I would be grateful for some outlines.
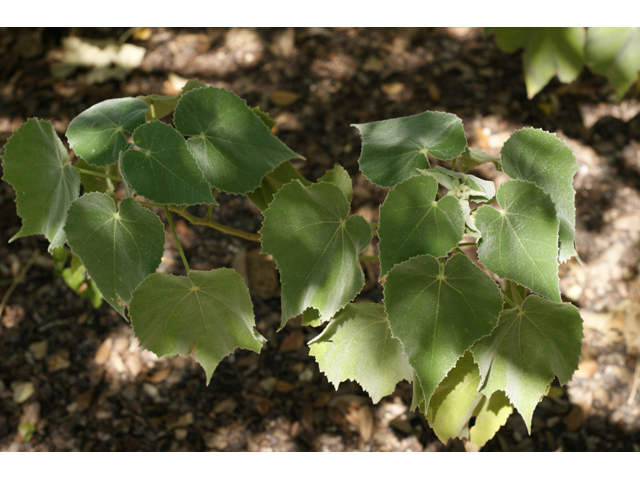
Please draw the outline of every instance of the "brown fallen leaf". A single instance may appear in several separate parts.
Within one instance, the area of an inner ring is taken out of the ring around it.
[[[288,106],[292,104],[302,97],[301,95],[294,92],[289,91],[285,90],[276,90],[270,93],[269,99],[273,104],[277,106],[284,107]]]

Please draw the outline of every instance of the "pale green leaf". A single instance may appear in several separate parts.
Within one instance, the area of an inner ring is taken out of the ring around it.
[[[479,261],[490,270],[503,278],[513,280],[535,292],[545,296],[551,300],[560,301],[558,270],[558,223],[555,207],[550,197],[541,189],[534,184],[521,180],[509,180],[499,187],[496,198],[503,210],[499,211],[488,205],[480,207],[476,214],[476,225],[482,235],[478,250]]]
[[[562,83],[569,83],[576,79],[582,68],[584,60],[585,29],[581,27],[497,27],[493,29],[497,45],[507,52],[512,53],[523,47],[523,66],[528,97],[533,98],[556,74]]]
[[[117,212],[113,198],[101,193],[90,193],[84,195],[71,205],[65,228],[68,243],[73,253],[79,257],[106,301],[123,316],[125,316],[125,305],[130,301],[132,293],[139,283],[156,270],[160,263],[164,250],[164,227],[158,216],[138,204],[136,200],[130,197],[121,201]]]
[[[270,130],[256,114],[247,106],[245,101],[225,89],[209,87],[192,90],[184,94],[178,103],[174,115],[174,122],[179,132],[190,137],[187,143],[204,174],[205,179],[212,185],[225,192],[243,194],[254,190],[259,187],[263,177],[283,162],[295,158],[303,158],[292,151],[272,134]]]
[[[578,169],[577,162],[570,148],[553,134],[537,129],[528,128],[519,130],[513,133],[505,143],[501,151],[502,162],[505,173],[514,178],[528,181],[534,183],[548,194],[554,203],[559,223],[559,261],[563,262],[576,255],[575,240],[575,208],[574,204],[575,194],[572,183],[573,177]]]
[[[146,278],[133,293],[129,311],[134,332],[143,347],[159,356],[174,354],[187,355],[193,354],[196,360],[205,370],[208,384],[215,369],[221,360],[239,347],[259,353],[265,340],[255,329],[255,321],[249,292],[241,276],[232,270],[223,268],[210,271],[190,271],[186,277],[155,273]]]
[[[508,397],[500,390],[493,392],[487,401],[485,396],[474,413],[476,417],[475,425],[469,429],[469,441],[481,448],[483,446],[492,438],[493,438],[500,428],[505,425],[507,420],[512,413],[514,408],[509,401]]]
[[[70,122],[66,135],[70,145],[78,156],[82,158],[92,165],[104,167],[116,163],[121,152],[127,149],[129,145],[124,133],[125,131],[131,133],[145,122],[145,115],[148,110],[148,106],[144,101],[134,98],[117,98],[103,101],[89,108],[76,117]]]
[[[247,196],[256,207],[262,211],[266,209],[271,202],[275,193],[284,185],[294,180],[299,180],[303,185],[308,186],[312,184],[302,176],[291,163],[290,161],[286,161],[277,167],[263,178],[259,187],[252,192],[247,193]]]
[[[352,184],[351,178],[347,171],[341,165],[337,165],[332,169],[327,171],[322,177],[318,179],[318,182],[325,182],[332,183],[340,188],[346,197],[348,202],[351,203],[353,195]]]
[[[4,171],[3,179],[12,185],[16,193],[17,214],[22,218],[22,228],[10,241],[33,234],[43,234],[50,243],[49,252],[65,244],[64,226],[70,204],[80,195],[80,175],[68,161],[68,154],[50,122],[32,118],[18,128],[6,143],[2,163]]]
[[[435,257],[428,255],[418,256],[396,266],[391,270],[384,284],[384,302],[393,336],[400,340],[412,366],[419,378],[427,407],[435,389],[464,353],[475,341],[491,332],[497,321],[503,302],[498,285],[465,255],[455,254],[443,265]]]
[[[136,192],[153,202],[161,204],[176,204],[181,205],[204,204],[217,204],[212,196],[210,188],[196,162],[189,150],[183,137],[171,126],[159,121],[155,121],[144,124],[135,130],[133,137],[134,143],[140,149],[130,149],[124,153],[121,164],[123,173]]]
[[[479,202],[483,202],[487,201],[495,196],[495,184],[491,181],[485,180],[473,175],[454,171],[438,166],[437,166],[433,169],[427,170],[420,169],[419,171],[425,175],[431,176],[435,179],[448,190],[448,195],[451,195],[460,200]]]
[[[418,115],[357,125],[352,125],[359,129],[362,139],[362,150],[359,160],[360,167],[363,173],[371,182],[383,187],[391,187],[404,180],[418,174],[417,168],[430,168],[427,153],[439,159],[451,159],[461,154],[466,146],[466,139],[461,120],[454,114],[428,111]]]
[[[360,215],[348,216],[349,204],[340,188],[330,183],[320,183],[305,187],[297,180],[282,186],[264,214],[264,227],[260,230],[263,252],[273,255],[279,269],[282,287],[282,327],[291,318],[302,313],[309,307],[317,308],[324,323],[358,294],[364,285],[364,276],[357,256],[371,241],[371,227]]]
[[[640,70],[640,27],[589,27],[587,31],[585,51],[587,66],[594,72],[605,75],[614,86],[618,102],[622,99],[629,88],[637,81]]]
[[[321,325],[320,312],[316,309],[311,307],[306,309],[303,313],[301,321],[301,326],[308,326],[317,327]]]
[[[392,337],[382,304],[350,303],[335,316],[323,332],[310,343],[310,351],[329,380],[337,389],[340,383],[350,379],[356,381],[371,397],[376,404],[382,397],[393,393],[397,383],[402,380],[412,380],[413,371],[399,341]]]
[[[539,296],[533,295],[527,297],[522,306],[503,311],[497,326],[489,336],[480,340],[471,350],[483,378],[482,393],[489,395],[498,390],[504,391],[521,415],[530,431],[532,415],[536,406],[544,394],[550,382],[557,376],[561,384],[568,382],[577,368],[581,350],[581,342],[583,337],[582,322],[578,309],[571,304],[551,302]]]
[[[254,107],[250,110],[252,110],[254,114],[258,116],[258,117],[270,130],[275,126],[277,122],[276,122],[271,118],[267,112],[262,112],[259,107]]]
[[[183,94],[193,89],[205,87],[205,84],[195,79],[187,81],[187,82],[178,94],[169,96],[167,95],[152,94],[144,96],[138,96],[137,98],[145,102],[150,107],[147,112],[146,117],[146,121],[150,121],[163,118],[171,113],[175,108],[179,100]]]
[[[461,241],[464,231],[464,221],[458,201],[454,198],[447,196],[436,202],[437,182],[429,176],[419,175],[401,182],[391,190],[380,209],[380,217],[378,233],[380,254],[381,276],[385,275],[395,265],[418,255],[427,254],[435,256],[444,256]]]

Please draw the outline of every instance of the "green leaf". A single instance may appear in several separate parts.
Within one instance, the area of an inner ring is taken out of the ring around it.
[[[582,68],[584,60],[585,31],[583,27],[497,27],[493,29],[497,45],[507,52],[512,53],[521,48],[524,48],[523,59],[524,74],[528,97],[532,99],[556,74],[562,83],[569,83],[576,79]]]
[[[574,204],[575,194],[572,184],[573,177],[578,169],[577,162],[571,149],[561,140],[552,134],[541,130],[528,128],[519,130],[513,133],[503,146],[501,154],[504,172],[513,178],[524,180],[534,183],[550,196],[555,206],[559,223],[559,261],[563,262],[576,255],[575,240],[575,208]]]
[[[159,266],[164,250],[165,233],[163,225],[157,215],[139,205],[132,197],[121,200],[118,213],[113,199],[103,193],[90,193],[83,196],[71,205],[65,229],[68,243],[73,253],[79,257],[106,301],[124,317],[126,304],[130,301],[132,293],[136,286]]]
[[[389,193],[380,209],[380,217],[378,233],[379,237],[381,276],[385,275],[395,265],[418,255],[429,254],[437,257],[445,255],[459,243],[464,234],[464,221],[458,201],[454,197],[446,196],[436,203],[437,182],[429,176],[419,175],[406,180],[395,186]]]
[[[418,174],[417,168],[430,168],[427,153],[441,160],[451,159],[461,154],[467,145],[461,119],[449,113],[427,111],[413,116],[356,125],[362,137],[362,150],[359,160],[361,171],[371,182],[383,187],[391,187],[404,180]]]
[[[64,226],[70,204],[80,195],[80,175],[68,161],[68,154],[50,122],[32,118],[18,128],[6,143],[2,163],[4,171],[3,179],[13,186],[16,193],[17,214],[22,218],[22,228],[10,241],[33,234],[43,234],[50,243],[49,252],[65,244]]]
[[[215,369],[221,360],[239,347],[259,353],[265,340],[255,329],[255,321],[249,292],[240,275],[230,269],[222,268],[209,271],[190,271],[186,277],[155,273],[147,277],[134,291],[129,311],[134,332],[143,347],[159,356],[175,354],[186,355],[192,354],[205,370],[208,384]]]
[[[284,185],[294,180],[299,180],[305,187],[312,184],[302,176],[298,172],[291,162],[287,161],[277,167],[263,178],[259,187],[246,195],[256,207],[262,211],[266,209],[273,199],[274,194]]]
[[[276,122],[272,119],[271,118],[268,113],[264,112],[261,111],[259,107],[254,107],[251,109],[253,113],[257,115],[260,119],[270,130],[275,126],[277,122]]]
[[[448,195],[451,195],[460,200],[470,200],[476,202],[484,202],[489,200],[495,196],[495,184],[491,181],[485,180],[473,175],[454,171],[438,166],[437,166],[433,169],[429,170],[419,170],[422,174],[430,176],[434,178],[443,186],[448,190]]]
[[[495,392],[488,401],[483,393],[478,392],[481,378],[477,365],[473,361],[472,354],[468,350],[438,387],[434,393],[428,408],[427,416],[429,424],[433,429],[439,439],[445,444],[450,438],[466,438],[481,448],[498,430],[506,421],[513,409],[505,395],[500,391]],[[475,425],[469,429],[470,420],[475,417]]]
[[[229,91],[220,88],[208,87],[193,90],[183,95],[175,109],[174,120],[176,127],[183,135],[190,136],[187,143],[204,174],[205,179],[212,185],[225,192],[243,194],[254,190],[259,187],[263,177],[283,162],[295,158],[303,158],[292,151],[272,134],[270,130],[256,114],[247,106],[246,102]]]
[[[124,175],[136,192],[153,202],[163,204],[191,205],[196,204],[217,204],[212,196],[211,191],[200,170],[196,161],[191,154],[183,137],[169,125],[158,121],[143,124],[134,132],[133,139],[139,150],[131,149],[124,153],[121,165]]]
[[[587,66],[594,72],[605,75],[613,85],[616,93],[617,100],[621,101],[627,91],[633,83],[637,81],[640,70],[640,27],[591,27],[587,29],[585,52]]]
[[[478,407],[474,413],[476,417],[475,425],[469,429],[469,441],[481,448],[486,442],[493,438],[500,428],[505,425],[507,420],[513,411],[513,407],[509,401],[508,397],[502,391],[498,390],[493,393],[488,399],[484,396]]]
[[[196,79],[192,79],[187,82],[178,94],[169,96],[165,95],[152,94],[144,96],[135,97],[141,100],[151,107],[148,110],[146,114],[146,121],[150,121],[163,118],[171,113],[175,108],[179,100],[183,94],[191,90],[198,88],[206,87],[206,85]],[[154,114],[152,116],[152,108]]]
[[[468,171],[470,169],[481,165],[485,163],[494,163],[497,170],[502,171],[500,158],[493,157],[479,150],[473,149],[467,147],[464,152],[457,157],[457,167],[464,172]]]
[[[350,204],[353,196],[352,183],[351,178],[347,171],[341,165],[336,165],[333,169],[327,171],[324,176],[318,179],[318,182],[326,182],[331,183],[339,187],[342,191]]]
[[[503,302],[498,285],[468,258],[461,254],[455,254],[443,265],[438,259],[429,255],[418,256],[396,266],[391,270],[384,284],[384,302],[393,336],[399,339],[419,379],[427,407],[435,389],[464,353],[475,341],[491,332],[497,321]]]
[[[558,223],[555,207],[550,197],[541,189],[532,183],[521,180],[511,180],[504,183],[499,187],[496,198],[503,210],[499,211],[488,205],[480,207],[476,214],[476,225],[482,235],[478,249],[479,261],[489,269],[503,278],[515,281],[535,292],[545,296],[551,300],[560,301],[558,270]]]
[[[316,309],[311,307],[306,309],[303,313],[301,323],[302,326],[306,326],[317,327],[321,325],[320,312]]]
[[[77,155],[92,165],[103,167],[116,163],[120,153],[130,147],[123,131],[131,133],[145,122],[145,115],[148,110],[148,106],[144,101],[134,98],[121,98],[106,100],[95,105],[84,111],[70,122],[66,135],[70,145]]]
[[[364,285],[365,279],[357,257],[371,240],[371,227],[359,214],[348,217],[349,204],[341,190],[331,183],[320,183],[305,187],[299,181],[293,181],[280,189],[264,214],[263,227],[260,232],[263,252],[273,256],[279,269],[282,287],[282,328],[290,318],[302,313],[309,307],[317,308],[324,323],[358,294]]]
[[[392,337],[382,304],[350,303],[335,316],[323,332],[310,343],[310,351],[329,380],[337,388],[341,382],[351,379],[360,384],[370,395],[375,404],[383,397],[392,393],[397,383],[404,379],[410,380],[413,376],[413,371],[399,341]]]
[[[76,293],[81,298],[89,298],[94,308],[98,308],[101,306],[103,297],[95,284],[88,275],[84,266],[77,256],[73,254],[72,259],[71,266],[62,270],[61,275],[68,287]]]
[[[571,304],[551,302],[535,295],[528,296],[522,306],[503,311],[497,326],[490,336],[482,339],[471,349],[483,379],[482,391],[486,396],[498,390],[504,391],[522,416],[530,432],[533,412],[537,404],[545,393],[550,382],[557,376],[561,384],[568,382],[577,368],[581,352],[582,330],[582,322],[578,309]]]

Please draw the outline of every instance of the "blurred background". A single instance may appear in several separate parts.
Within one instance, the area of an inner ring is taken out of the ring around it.
[[[619,102],[609,80],[584,68],[573,83],[563,84],[555,78],[532,99],[527,96],[520,52],[506,54],[482,28],[327,29],[323,28],[209,29],[122,28],[0,28],[0,155],[9,136],[30,116],[51,121],[63,140],[68,123],[83,110],[107,98],[156,94],[174,95],[191,79],[231,90],[275,119],[274,134],[308,160],[295,163],[300,173],[312,181],[339,163],[352,175],[354,191],[353,211],[374,222],[387,190],[372,186],[359,172],[360,137],[352,125],[430,111],[447,111],[462,117],[469,146],[499,157],[500,148],[513,131],[528,125],[555,133],[573,150],[580,168],[576,176],[576,240],[581,263],[574,258],[560,267],[562,297],[579,307],[586,325],[580,367],[567,387],[554,386],[535,412],[531,436],[516,412],[483,451],[640,451],[640,396],[637,392],[640,318],[640,86],[636,82]],[[0,298],[5,299],[0,318],[0,451],[359,451],[414,451],[465,450],[465,443],[456,439],[443,446],[421,415],[410,412],[411,386],[404,382],[375,406],[356,383],[346,382],[336,392],[308,355],[306,343],[320,331],[293,321],[279,333],[279,286],[274,263],[260,253],[259,245],[178,220],[176,227],[192,268],[234,267],[250,285],[258,329],[268,340],[260,355],[240,350],[221,362],[207,388],[203,371],[190,357],[158,358],[140,348],[127,323],[105,303],[99,308],[72,292],[57,272],[43,237],[29,237],[7,244],[22,224],[15,210],[15,194],[7,182],[0,182]],[[221,195],[213,220],[256,233],[263,216],[245,197]],[[161,271],[181,274],[183,268],[169,233]],[[366,264],[365,298],[381,300],[377,266]],[[471,172],[499,183],[506,178],[490,164]]]

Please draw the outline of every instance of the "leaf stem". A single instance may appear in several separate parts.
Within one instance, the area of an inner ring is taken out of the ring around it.
[[[222,232],[252,241],[259,242],[260,240],[260,235],[256,233],[252,233],[230,227],[211,220],[206,218],[199,218],[182,209],[172,206],[167,206],[149,202],[139,201],[141,205],[158,208],[168,208],[169,210],[178,214],[194,225],[201,225],[209,227]]]
[[[501,291],[504,300],[513,308],[516,308],[516,306],[511,299],[509,299],[507,295],[502,292]]]
[[[214,205],[215,204],[210,204],[206,214],[204,218],[207,220],[211,220],[211,216],[213,211]]]
[[[169,224],[176,243],[178,249],[183,262],[187,273],[189,273],[190,269],[183,250],[180,243],[179,239],[172,220],[169,208],[167,205],[164,205],[164,208],[167,218]]]
[[[476,242],[464,242],[466,243],[461,243],[456,246],[460,247],[469,246],[473,246],[477,245]]]
[[[379,261],[379,256],[377,255],[363,255],[359,256],[359,261],[362,262],[370,262]]]
[[[379,223],[375,222],[370,222],[369,224],[372,228],[379,227]]]
[[[121,181],[123,180],[119,177],[92,171],[74,167],[81,174],[98,177],[110,179],[116,181]]]

